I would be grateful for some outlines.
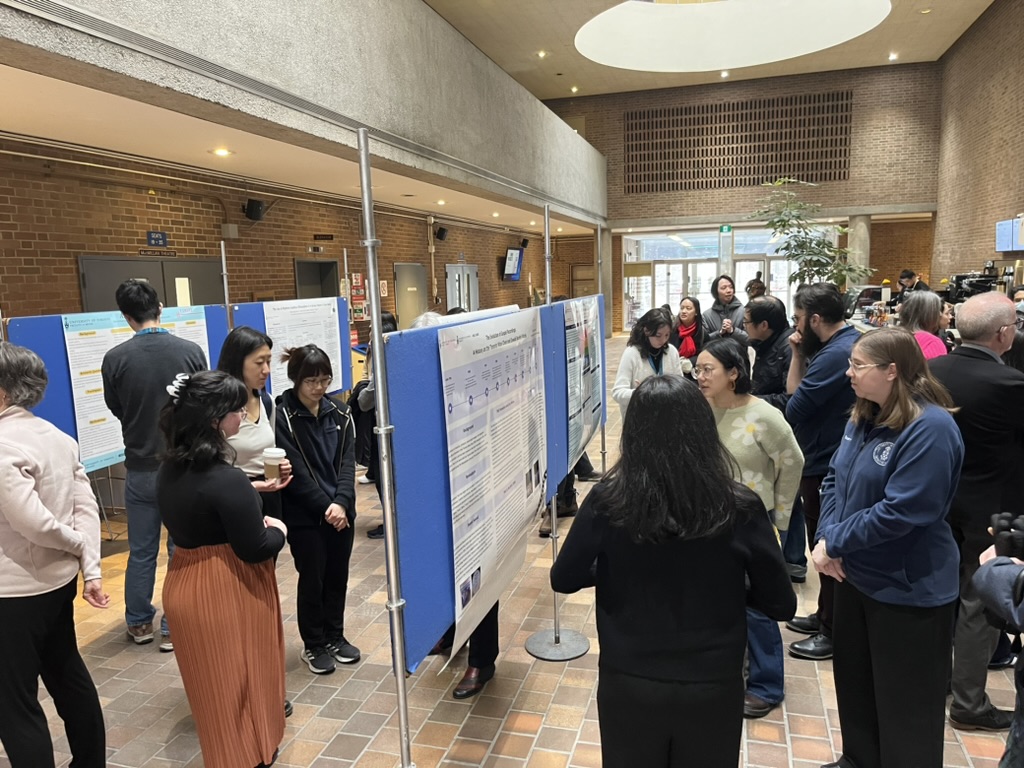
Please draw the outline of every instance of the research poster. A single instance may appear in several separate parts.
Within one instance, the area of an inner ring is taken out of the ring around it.
[[[287,348],[314,344],[323,350],[329,357],[334,374],[334,381],[328,391],[338,391],[342,385],[342,366],[345,360],[342,354],[339,314],[337,298],[325,298],[270,302],[264,304],[266,333],[274,341],[274,352],[271,368],[269,390],[276,397],[292,386],[287,377],[287,366],[281,359],[281,354]]]
[[[525,561],[526,534],[544,502],[546,471],[545,411],[539,311],[532,309],[439,330],[438,338],[443,385],[452,509],[456,632],[454,647],[459,648],[501,595]]]
[[[104,354],[135,335],[119,311],[62,315],[65,344],[67,350],[81,460],[87,472],[111,466],[125,460],[120,421],[110,412],[105,403],[101,367]],[[170,332],[198,344],[209,362],[210,358],[205,307],[165,307],[161,313],[161,326]]]
[[[586,297],[565,302],[564,307],[567,360],[568,414],[569,429],[568,442],[568,465],[571,471],[600,425],[602,419],[604,392],[603,335],[601,327],[598,297]]]

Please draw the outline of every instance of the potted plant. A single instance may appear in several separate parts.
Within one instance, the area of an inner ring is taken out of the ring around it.
[[[850,249],[835,244],[828,231],[813,219],[820,211],[819,205],[801,200],[794,187],[816,185],[786,177],[762,185],[770,190],[768,195],[759,201],[761,208],[753,213],[750,218],[767,222],[767,226],[774,234],[773,241],[782,241],[776,252],[797,265],[789,278],[790,283],[830,282],[834,284],[842,291],[848,286],[862,282],[876,270],[850,261]],[[845,234],[846,228],[834,227],[839,234]]]

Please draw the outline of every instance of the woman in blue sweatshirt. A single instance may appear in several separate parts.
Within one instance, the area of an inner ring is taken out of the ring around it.
[[[954,606],[958,596],[958,550],[946,518],[957,484],[963,457],[963,441],[950,412],[953,404],[947,391],[932,377],[914,336],[903,329],[887,328],[868,332],[854,344],[847,373],[858,399],[821,489],[821,516],[812,557],[817,571],[837,579],[834,615],[834,673],[844,750],[842,758],[824,768],[941,768],[943,755],[944,705],[951,656]]]

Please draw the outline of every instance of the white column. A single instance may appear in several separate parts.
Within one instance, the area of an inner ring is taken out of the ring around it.
[[[848,248],[850,252],[850,262],[856,264],[870,267],[870,247],[871,215],[854,215],[849,217],[848,234]]]

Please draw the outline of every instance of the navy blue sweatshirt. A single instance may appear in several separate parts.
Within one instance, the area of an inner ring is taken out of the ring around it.
[[[859,333],[853,326],[846,326],[833,335],[821,350],[814,355],[799,386],[785,406],[786,419],[792,427],[805,458],[803,473],[805,477],[824,476],[828,470],[829,462],[841,439],[853,404],[856,398],[846,374],[854,342],[858,339]]]
[[[958,483],[965,448],[953,417],[945,410],[929,403],[918,418],[900,432],[864,423],[849,423],[821,488],[821,514],[817,530],[817,540],[825,539],[827,555],[842,559],[848,582],[866,595],[882,603],[921,607],[937,607],[955,600],[959,593],[959,551],[946,518]]]
[[[325,397],[321,399],[318,415],[314,416],[299,400],[293,389],[288,389],[277,401],[275,428],[277,445],[285,451],[295,478],[281,491],[284,520],[288,526],[315,526],[326,523],[324,516],[331,503],[344,507],[351,525],[355,518],[355,438],[354,427],[348,408]]]

